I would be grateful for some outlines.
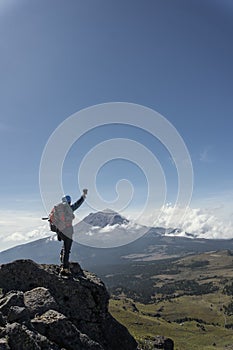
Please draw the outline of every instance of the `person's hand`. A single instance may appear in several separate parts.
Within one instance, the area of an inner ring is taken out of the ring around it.
[[[84,198],[86,198],[88,190],[89,189],[83,189],[83,194]]]

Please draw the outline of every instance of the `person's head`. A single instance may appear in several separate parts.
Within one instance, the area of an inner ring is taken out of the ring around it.
[[[68,195],[67,195],[62,198],[62,202],[65,203],[71,204],[71,197]]]

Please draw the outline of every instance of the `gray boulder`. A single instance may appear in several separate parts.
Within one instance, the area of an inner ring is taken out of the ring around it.
[[[11,324],[7,324],[6,328],[5,329],[5,336],[8,340],[8,344],[10,349],[13,350],[49,350],[58,350],[60,349],[57,345],[50,342],[47,338],[40,334],[34,331],[30,330],[24,325],[22,325],[18,323],[13,323]]]
[[[71,264],[71,268],[73,279],[66,279],[59,276],[59,267],[55,265],[39,265],[30,260],[19,260],[8,264],[0,266],[0,286],[4,294],[0,298],[0,311],[2,315],[2,330],[0,336],[10,349],[17,350],[57,349],[70,350],[137,350],[137,344],[126,328],[114,319],[108,311],[109,295],[102,281],[96,275],[83,271],[78,263]]]
[[[30,315],[32,318],[37,314],[42,314],[50,309],[57,310],[59,309],[58,305],[53,297],[47,288],[42,287],[38,287],[24,293],[24,301],[25,305],[29,311]]]
[[[11,291],[4,296],[5,297],[0,298],[0,311],[2,314],[6,314],[8,313],[11,306],[17,306],[24,307],[24,300],[23,293],[20,291]]]
[[[11,306],[8,313],[7,318],[7,322],[10,323],[18,322],[21,323],[26,323],[30,324],[30,318],[28,309],[24,307],[17,306],[15,305],[16,306]]]
[[[76,328],[72,322],[67,319],[68,318],[58,312],[53,310],[50,310],[43,314],[44,315],[39,316],[32,320],[32,324],[35,329],[41,334],[45,335],[49,339],[55,342],[66,349],[75,350],[87,349],[88,350],[104,350],[99,344],[95,342],[90,340],[87,336],[83,334]]]
[[[4,327],[6,323],[6,317],[3,316],[2,312],[0,312],[0,327]]]
[[[156,336],[153,341],[154,350],[155,349],[172,350],[174,350],[174,343],[172,339],[164,337],[165,336]]]
[[[0,338],[0,350],[10,350],[10,348],[8,344],[8,342],[6,338]]]

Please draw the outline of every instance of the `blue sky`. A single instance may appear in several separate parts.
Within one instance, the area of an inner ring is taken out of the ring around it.
[[[39,168],[41,156],[46,143],[54,129],[73,113],[96,104],[119,101],[139,104],[156,110],[173,124],[184,140],[191,156],[194,172],[194,188],[192,206],[221,207],[231,220],[233,187],[232,137],[233,121],[233,43],[233,4],[231,0],[154,0],[142,1],[132,0],[122,1],[100,0],[96,1],[62,0],[0,0],[0,100],[1,198],[0,209],[4,217],[4,211],[15,210],[44,215],[39,186]],[[146,133],[125,127],[112,127],[108,126],[91,132],[72,148],[65,164],[64,182],[73,197],[80,195],[75,185],[78,165],[82,155],[100,141],[117,137],[128,137],[140,142],[153,151],[161,162],[167,178],[169,193],[173,193],[177,182],[172,164],[162,146],[152,141]],[[140,170],[135,170],[134,165],[111,163],[104,167],[97,180],[98,185],[107,199],[114,197],[113,187],[118,177],[128,177],[142,193],[137,195],[137,204],[144,192],[144,180]],[[3,223],[1,230],[6,229]]]

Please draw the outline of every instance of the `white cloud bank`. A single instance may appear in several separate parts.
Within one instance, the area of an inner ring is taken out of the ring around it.
[[[148,228],[137,224],[133,222],[122,224],[108,225],[102,228],[98,226],[92,226],[84,222],[74,228],[74,239],[75,241],[84,245],[101,248],[109,248],[121,246],[129,243],[134,241],[138,238],[144,235],[148,230]]]
[[[16,211],[0,210],[0,251],[7,249],[14,246],[32,241],[49,236],[51,233],[47,222],[43,222],[40,217],[38,213],[30,213],[23,211]]]
[[[157,212],[144,215],[139,224],[149,226],[169,228],[178,228],[182,230],[175,235],[185,235],[185,232],[190,233],[197,237],[211,239],[233,239],[233,222],[220,219],[218,215],[218,210],[195,208],[187,208],[186,214],[181,223],[178,223],[173,215],[175,208],[169,205],[164,206],[161,214],[159,217]],[[11,247],[53,235],[49,229],[48,221],[43,222],[40,217],[40,213],[29,213],[25,211],[14,211],[0,210],[0,252]],[[91,237],[100,238],[105,234],[105,241],[107,235],[110,240],[111,231],[115,229],[114,235],[118,231],[118,238],[115,235],[115,238],[120,239],[122,231],[127,239],[131,240],[135,238],[135,234],[139,236],[145,232],[145,228],[143,228],[144,232],[141,232],[142,227],[138,226],[133,222],[124,225],[120,228],[112,226],[107,226],[100,230],[93,227],[86,232],[85,239],[88,241],[84,243],[88,244]],[[128,216],[128,219],[133,220],[134,215]],[[90,237],[88,239],[88,232]]]
[[[216,210],[196,208],[187,208],[184,216],[181,222],[177,222],[176,218],[173,214],[175,210],[174,206],[167,205],[163,207],[161,215],[157,219],[157,212],[151,214],[143,218],[143,224],[151,226],[158,226],[168,228],[178,228],[182,230],[181,235],[185,232],[190,233],[197,237],[211,239],[229,239],[233,238],[233,222],[220,219],[218,215]]]

